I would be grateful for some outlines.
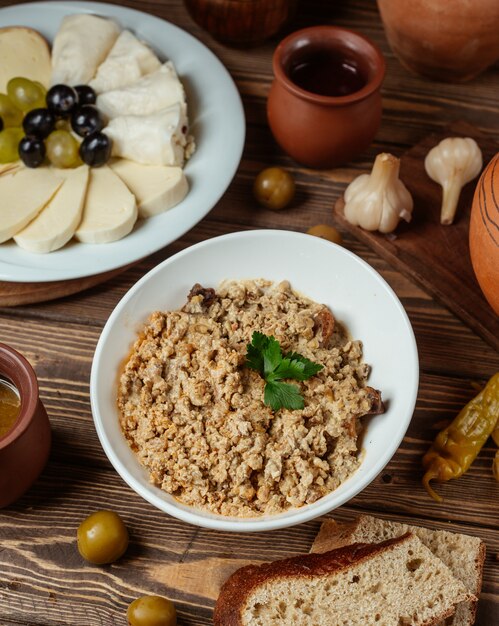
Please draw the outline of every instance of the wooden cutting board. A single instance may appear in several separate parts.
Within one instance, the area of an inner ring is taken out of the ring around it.
[[[472,181],[462,191],[456,217],[452,226],[440,225],[441,187],[427,176],[424,167],[424,159],[429,150],[447,136],[465,136],[474,138],[482,150],[485,166],[499,148],[497,143],[466,122],[456,122],[439,132],[428,136],[401,157],[400,176],[414,198],[413,218],[410,224],[401,221],[394,236],[369,232],[350,224],[343,216],[343,197],[336,202],[335,212],[343,227],[369,246],[399,270],[418,283],[452,311],[492,346],[499,350],[499,317],[494,312],[483,295],[474,274],[470,259],[468,239],[472,199],[477,180]]]
[[[46,282],[42,283],[25,283],[0,281],[0,307],[9,307],[30,304],[52,300],[74,294],[99,284],[109,279],[126,270],[130,265],[96,275],[71,280]]]

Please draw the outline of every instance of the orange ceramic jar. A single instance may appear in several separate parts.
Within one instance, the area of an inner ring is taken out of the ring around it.
[[[276,49],[273,59],[274,80],[268,97],[267,110],[269,125],[276,140],[284,151],[300,163],[313,168],[333,168],[351,160],[366,149],[372,141],[380,125],[382,108],[380,89],[385,73],[385,62],[380,50],[369,40],[356,32],[333,26],[316,26],[297,31],[283,40]],[[319,93],[307,88],[309,84],[318,86]],[[347,69],[352,70],[348,79],[344,76]],[[312,68],[309,77],[306,71],[307,65]],[[330,58],[331,67],[327,66]]]
[[[463,82],[471,79],[491,65],[499,58],[499,0],[377,0],[388,41],[393,51],[404,66],[417,73],[434,79],[449,82]]]
[[[12,428],[7,431],[0,439],[0,507],[4,507],[12,503],[24,493],[36,479],[46,463],[49,453],[51,441],[51,433],[48,418],[44,407],[39,398],[37,378],[29,362],[20,354],[8,346],[0,343],[0,377],[7,379],[19,392],[21,404],[19,414]]]
[[[497,153],[483,172],[476,187],[472,206],[469,237],[470,243],[470,253],[473,267],[478,281],[485,296],[495,312],[499,315],[499,153]]]

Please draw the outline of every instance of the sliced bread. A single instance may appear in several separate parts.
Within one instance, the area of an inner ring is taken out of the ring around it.
[[[483,567],[485,556],[485,543],[476,537],[442,530],[433,530],[407,524],[383,520],[363,514],[351,523],[337,523],[330,519],[323,523],[310,552],[324,552],[359,542],[373,543],[400,536],[408,532],[413,533],[443,562],[474,596],[478,597],[481,591]],[[459,605],[454,616],[447,622],[453,626],[470,626],[474,624],[476,612],[476,601],[472,600]]]
[[[321,554],[310,554],[258,566],[249,565],[238,570],[224,583],[215,608],[214,626],[433,626],[453,614],[457,603],[472,598],[462,583],[455,578],[447,567],[413,534],[406,535],[377,544],[355,544]]]

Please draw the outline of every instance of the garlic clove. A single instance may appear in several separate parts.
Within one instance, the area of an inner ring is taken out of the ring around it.
[[[400,160],[387,152],[377,155],[371,174],[364,174],[358,177],[349,185],[344,194],[345,203],[344,212],[345,218],[351,223],[370,231],[377,230],[384,233],[390,233],[396,228],[402,216],[406,221],[410,221],[413,205],[411,194],[399,178]]]
[[[449,137],[443,140],[428,153],[425,159],[425,170],[430,178],[441,185],[443,189],[443,194],[440,220],[442,224],[448,225],[453,223],[457,208],[461,191],[464,185],[471,181],[480,173],[483,164],[482,153],[475,140],[471,138]]]

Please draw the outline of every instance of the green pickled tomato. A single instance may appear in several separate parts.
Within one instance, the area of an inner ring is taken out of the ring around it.
[[[343,245],[343,239],[341,233],[335,228],[331,226],[322,224],[311,227],[306,233],[312,235],[322,238],[339,245]]]
[[[19,143],[24,136],[24,132],[22,128],[11,128],[6,128],[0,132],[0,163],[11,163],[19,160],[19,156],[18,149]]]
[[[295,183],[291,174],[287,171],[278,167],[270,167],[260,172],[256,178],[254,183],[253,190],[254,195],[258,202],[265,207],[274,210],[280,210],[286,207],[291,201],[295,194]]]
[[[27,78],[17,77],[11,79],[7,85],[7,92],[9,97],[13,104],[23,111],[27,112],[35,108],[41,108],[46,106],[44,93],[42,87]]]
[[[158,596],[142,596],[132,602],[128,607],[127,614],[128,626],[176,626],[177,621],[175,608],[172,602],[165,598]]]
[[[8,95],[4,94],[0,94],[0,116],[2,119],[5,127],[11,127],[20,126],[22,122],[23,116],[22,111],[13,104]]]
[[[72,168],[80,165],[79,148],[79,144],[69,131],[63,130],[55,130],[50,134],[46,140],[46,144],[47,156],[52,165],[59,168]]]
[[[118,514],[112,511],[102,510],[92,514],[81,523],[77,532],[77,537],[78,549],[82,557],[91,563],[98,565],[112,563],[121,557],[127,549],[129,541],[129,537],[128,532],[123,522]]]

